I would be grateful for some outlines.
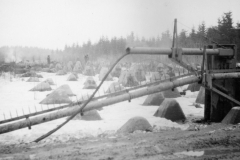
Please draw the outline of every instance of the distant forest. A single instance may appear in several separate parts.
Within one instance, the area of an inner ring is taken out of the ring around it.
[[[147,39],[143,37],[141,38],[137,37],[133,32],[126,37],[116,37],[109,39],[106,37],[101,37],[97,43],[92,43],[89,39],[89,41],[81,45],[77,44],[72,44],[71,46],[65,45],[64,50],[56,50],[44,49],[33,47],[20,47],[22,46],[13,47],[5,46],[0,48],[0,61],[10,62],[29,61],[37,63],[47,63],[47,55],[50,55],[52,61],[56,61],[64,63],[70,61],[74,61],[79,60],[83,61],[83,56],[88,55],[91,60],[107,60],[111,62],[124,53],[127,46],[136,47],[171,47],[172,41],[172,35],[168,30],[160,35]],[[178,47],[194,48],[202,47],[207,44],[217,43],[222,44],[237,44],[239,50],[240,48],[240,22],[235,27],[233,24],[232,13],[228,12],[223,14],[218,20],[218,25],[207,28],[204,22],[197,27],[199,28],[192,28],[189,34],[186,30],[181,30],[178,36]],[[152,56],[131,56],[126,60],[131,61],[139,62],[147,60],[146,59],[163,61],[163,56],[158,56],[157,58]]]

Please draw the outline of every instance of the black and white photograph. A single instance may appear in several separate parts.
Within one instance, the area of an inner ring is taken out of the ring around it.
[[[0,160],[146,160],[240,160],[240,0],[0,0]]]

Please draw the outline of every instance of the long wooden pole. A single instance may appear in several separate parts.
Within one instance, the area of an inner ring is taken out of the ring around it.
[[[232,73],[216,73],[212,74],[212,78],[215,79],[225,79],[232,78],[230,79],[235,78],[240,78],[240,73],[239,72],[236,72]]]
[[[156,48],[142,47],[136,47],[130,48],[130,47],[126,49],[127,52],[131,54],[140,54],[157,55],[171,55],[172,53],[172,49],[170,48],[162,48],[154,47]],[[231,49],[224,49],[225,51],[226,52],[221,53],[221,49],[206,49],[206,55],[213,55],[233,56],[234,54],[233,50]],[[203,55],[203,49],[197,48],[181,48],[182,52],[182,55]],[[224,55],[223,53],[224,53],[226,54]]]
[[[82,111],[84,112],[110,105],[124,101],[129,100],[143,96],[163,91],[177,87],[197,82],[200,80],[200,77],[192,76],[190,77],[178,80],[175,80],[167,82],[162,83],[158,85],[146,88],[140,89],[136,91],[127,93],[114,97],[99,101],[94,101],[89,103]],[[77,106],[78,105],[52,113],[44,115],[38,116],[36,116],[32,118],[28,118],[25,120],[20,121],[0,126],[0,134],[1,134],[9,132],[27,127],[31,128],[31,126],[47,122],[72,115],[78,111],[82,106]]]

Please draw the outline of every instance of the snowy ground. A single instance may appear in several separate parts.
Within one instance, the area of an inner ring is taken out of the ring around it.
[[[99,113],[103,120],[99,121],[87,121],[75,120],[70,122],[58,131],[53,134],[52,137],[61,135],[66,136],[66,135],[78,138],[93,136],[96,136],[103,133],[115,133],[126,121],[135,116],[141,116],[146,118],[152,126],[154,125],[163,129],[174,128],[186,129],[189,125],[185,124],[179,124],[163,118],[155,117],[153,115],[158,108],[158,106],[141,106],[146,97],[146,96],[132,100],[130,103],[126,101],[105,107]],[[47,94],[51,93],[53,91],[39,92],[28,91],[40,82],[26,82],[27,78],[11,77],[8,73],[0,78],[0,93],[1,99],[0,116],[0,120],[7,118],[14,117],[18,114],[19,115],[27,114],[30,112],[40,111],[42,108],[45,109],[59,106],[61,105],[39,105],[39,102],[45,98]],[[19,143],[32,141],[54,128],[66,119],[64,118],[41,124],[36,126],[32,126],[32,130],[28,130],[27,128],[0,135],[0,143]],[[81,100],[82,95],[90,94],[95,90],[88,90],[82,89],[86,76],[80,75],[78,81],[66,81],[69,75],[57,76],[52,73],[39,73],[44,77],[39,80],[43,81],[48,78],[52,78],[57,85],[51,86],[53,90],[64,84],[68,84],[72,90],[77,96],[72,98],[73,102],[79,99]],[[197,116],[203,116],[203,108],[195,108],[192,104],[197,96],[197,92],[191,93],[187,91],[187,95],[183,97],[177,98],[177,100],[180,104],[184,112],[187,117],[192,115]],[[99,94],[103,94],[103,90],[107,90],[107,88],[111,82],[104,82],[103,87]],[[95,80],[99,83],[98,76],[94,76]]]

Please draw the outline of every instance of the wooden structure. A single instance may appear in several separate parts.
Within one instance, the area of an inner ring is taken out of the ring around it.
[[[204,117],[206,121],[216,122],[220,122],[227,114],[233,106],[240,105],[240,96],[236,96],[240,94],[240,88],[238,87],[240,82],[239,77],[237,76],[240,71],[239,69],[236,69],[236,57],[237,57],[236,53],[237,49],[235,45],[208,45],[207,48],[210,49],[217,49],[221,50],[221,55],[209,55],[205,56],[205,75],[203,78],[203,84],[206,89],[205,92],[205,108]],[[217,72],[219,76],[215,76]]]
[[[173,36],[173,43],[172,48],[167,48],[163,49],[157,48],[128,48],[127,51],[132,54],[140,54],[163,55],[167,55],[171,60],[180,65],[186,69],[190,72],[195,73],[195,75],[200,77],[202,79],[197,83],[199,83],[206,88],[205,97],[205,101],[204,120],[214,122],[221,122],[224,117],[225,117],[232,107],[236,106],[240,106],[240,96],[238,96],[240,93],[240,88],[238,87],[240,84],[240,69],[236,69],[237,61],[236,62],[237,54],[237,46],[233,44],[218,44],[208,45],[203,48],[205,49],[189,48],[179,48],[177,45],[177,20],[175,19],[174,31]],[[203,59],[202,61],[201,74],[195,69],[191,66],[183,62],[182,57],[185,55],[202,55]]]

